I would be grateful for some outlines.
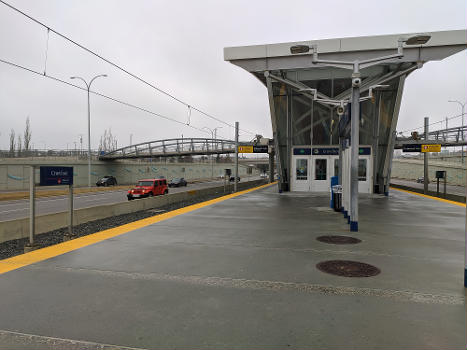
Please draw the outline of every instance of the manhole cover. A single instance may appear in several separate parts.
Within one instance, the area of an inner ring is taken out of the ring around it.
[[[328,261],[321,262],[316,265],[320,271],[335,275],[346,277],[369,277],[377,275],[382,271],[374,266],[367,264],[359,262],[354,261],[336,260]]]
[[[356,244],[361,242],[361,240],[359,239],[347,236],[329,235],[331,236],[321,236],[316,238],[318,241],[331,244]]]

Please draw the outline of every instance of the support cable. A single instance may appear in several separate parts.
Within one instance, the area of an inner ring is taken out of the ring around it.
[[[193,128],[204,133],[208,133],[207,131],[196,127],[192,125],[188,125],[185,123],[180,121],[149,110],[143,107],[138,106],[112,97],[101,93],[97,92],[91,90],[90,93],[104,98],[112,101],[144,112],[179,124]],[[83,87],[50,75],[46,75],[30,68],[2,59],[0,59],[0,62],[13,67],[47,78],[52,80],[87,92],[87,89]]]
[[[47,28],[47,38],[46,43],[45,58],[44,67],[44,71],[43,75],[46,76],[47,74],[46,75],[47,66],[48,54],[49,42],[50,30],[51,29]]]
[[[138,76],[106,58],[82,45],[72,39],[61,33],[51,28],[45,24],[15,7],[11,5],[3,0],[0,0],[0,3],[8,7],[14,11],[26,17],[37,24],[48,29],[50,31],[62,38],[72,43],[77,46],[83,50],[100,59],[128,75],[148,86],[163,94],[188,107],[190,105],[182,100],[169,93]],[[191,106],[192,109],[206,116],[223,124],[234,127],[233,125],[226,122],[198,108]],[[242,130],[249,134],[255,135],[256,134],[246,130]]]
[[[424,128],[424,126],[423,126],[421,127],[420,127],[412,129],[408,129],[400,132],[400,133],[404,133],[406,132],[419,130]],[[430,126],[441,123],[445,123],[446,121],[446,117],[445,119],[434,122],[429,124],[428,126]],[[452,119],[460,118],[460,117],[464,116],[461,114],[458,115],[457,115],[447,118],[448,121]]]

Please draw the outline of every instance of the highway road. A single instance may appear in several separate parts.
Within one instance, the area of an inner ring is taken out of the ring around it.
[[[406,186],[419,189],[424,189],[424,183],[418,183],[412,180],[398,179],[392,178],[390,182],[391,184],[400,185]],[[461,186],[451,185],[446,185],[447,193],[461,196],[465,196],[466,192],[465,187]],[[428,186],[430,191],[437,192],[437,185],[436,181],[431,181]],[[441,179],[439,190],[440,188],[440,193],[444,193],[444,185]]]
[[[77,209],[116,203],[127,201],[127,190],[109,190],[109,191],[79,194],[74,195],[74,208]],[[28,217],[29,213],[29,199],[21,199],[23,200],[0,201],[0,221],[11,220],[21,218]],[[54,196],[52,197],[44,197],[36,199],[36,215],[40,215],[66,211],[68,207],[68,196]],[[200,183],[190,184],[186,187],[176,188],[170,188],[168,193],[175,193],[190,190],[199,189],[223,185],[223,181],[216,180]],[[250,177],[252,181],[260,177]],[[246,181],[249,179],[245,177],[241,181]]]

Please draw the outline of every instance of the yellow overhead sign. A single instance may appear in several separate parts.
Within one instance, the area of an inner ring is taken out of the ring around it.
[[[433,152],[441,152],[441,145],[439,144],[432,144],[428,145],[422,145],[421,150],[422,153]]]
[[[253,146],[238,146],[238,152],[241,153],[253,153]]]

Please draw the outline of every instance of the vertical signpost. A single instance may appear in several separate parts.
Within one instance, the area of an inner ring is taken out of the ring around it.
[[[238,151],[239,135],[239,122],[235,122],[235,163],[234,182],[234,192],[237,192],[238,186],[238,157],[239,149]]]
[[[34,241],[35,229],[35,168],[32,164],[30,167],[29,183],[30,191],[29,200],[30,198],[29,208],[30,206],[29,215],[29,242],[25,245],[24,250],[25,253],[35,249]]]
[[[429,179],[428,172],[428,154],[426,151],[424,154],[424,194],[427,194],[428,192],[428,183]],[[425,132],[424,140],[427,141],[428,139],[428,129],[429,119],[430,118],[426,117],[424,119],[424,134]]]
[[[64,235],[63,241],[66,241],[73,238],[73,167],[53,166],[40,166],[40,186],[48,186],[67,185],[69,189],[68,197],[69,199],[69,217],[68,234]]]

